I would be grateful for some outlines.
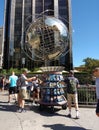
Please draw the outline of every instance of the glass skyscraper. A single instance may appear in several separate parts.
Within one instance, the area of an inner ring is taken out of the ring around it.
[[[13,68],[20,68],[27,67],[25,68],[31,69],[35,67],[39,67],[44,65],[44,63],[40,61],[34,61],[27,57],[22,50],[21,46],[21,42],[25,42],[24,39],[24,33],[27,26],[26,18],[27,19],[28,17],[28,20],[30,23],[35,20],[35,15],[33,14],[39,14],[47,10],[53,10],[54,12],[54,13],[50,11],[47,15],[55,16],[57,18],[62,17],[63,19],[62,23],[63,22],[67,27],[69,32],[69,37],[68,52],[62,57],[55,61],[56,60],[51,61],[49,65],[55,65],[64,66],[66,70],[72,69],[73,68],[72,53],[72,40],[71,21],[71,0],[5,0],[5,7],[4,31],[4,53],[3,64],[3,68],[8,69],[12,67]]]
[[[3,56],[3,27],[0,27],[0,69],[2,69],[2,64],[3,58],[2,60]]]

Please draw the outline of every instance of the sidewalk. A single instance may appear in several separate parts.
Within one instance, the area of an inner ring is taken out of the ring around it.
[[[72,112],[72,117],[71,119],[66,117],[66,116],[68,113],[68,108],[66,111],[61,109],[62,108],[56,108],[55,106],[55,113],[53,114],[46,110],[41,112],[39,110],[37,106],[31,106],[31,104],[26,105],[27,111],[26,113],[18,113],[16,112],[17,108],[13,102],[10,106],[7,102],[8,98],[8,93],[6,92],[0,92],[0,129],[3,130],[99,130],[99,119],[95,114],[95,109],[93,108],[80,108],[80,119],[74,119],[75,115],[75,111],[73,107]]]

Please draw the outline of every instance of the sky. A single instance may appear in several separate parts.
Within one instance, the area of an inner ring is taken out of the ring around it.
[[[84,64],[83,59],[86,59],[87,57],[99,60],[99,0],[71,0],[72,2],[72,26],[73,34],[72,32],[73,46],[73,61],[74,67],[76,67]]]
[[[83,60],[89,57],[90,58],[96,59],[99,60],[99,0],[71,0],[72,8],[72,38],[73,44],[72,48],[73,54],[73,66],[75,67],[79,67],[79,66],[84,64]],[[0,0],[0,26],[3,26],[4,16],[4,0]]]

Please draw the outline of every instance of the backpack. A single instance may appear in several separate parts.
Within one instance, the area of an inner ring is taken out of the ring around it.
[[[21,79],[21,75],[17,80],[16,84],[18,88],[20,88],[22,84]]]
[[[67,85],[67,93],[74,94],[76,91],[77,93],[77,87],[76,89],[77,85],[77,81],[76,78],[68,78]]]

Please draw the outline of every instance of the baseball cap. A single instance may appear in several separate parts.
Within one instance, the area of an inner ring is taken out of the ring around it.
[[[99,70],[99,67],[96,67],[95,70]]]
[[[72,70],[69,71],[70,74],[74,74],[74,71]]]
[[[98,71],[99,71],[99,67],[96,67],[93,71],[93,72]]]
[[[23,69],[22,71],[27,73],[31,72],[27,69]]]

